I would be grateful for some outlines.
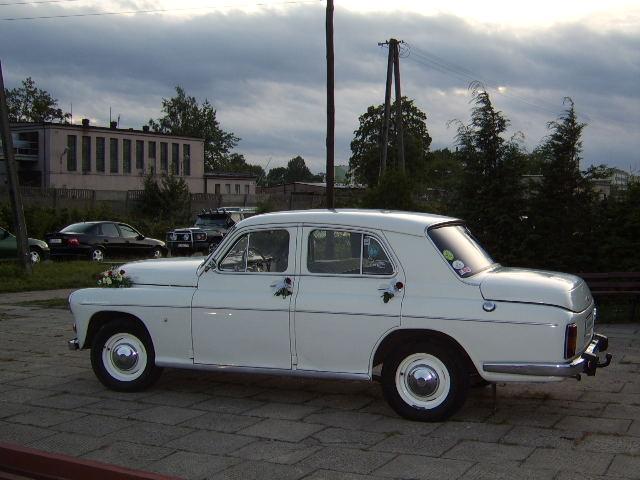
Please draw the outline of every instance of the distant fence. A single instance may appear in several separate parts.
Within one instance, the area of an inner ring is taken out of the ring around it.
[[[106,206],[116,213],[129,214],[137,209],[143,190],[118,191],[112,190],[69,189],[53,188],[21,187],[21,194],[25,207],[33,206],[50,207],[57,209],[86,209]],[[227,206],[261,206],[269,210],[300,210],[326,207],[326,197],[324,193],[312,192],[271,192],[248,195],[199,193],[191,194],[191,207],[193,213],[209,208],[217,208]],[[357,205],[359,195],[352,192],[336,192],[335,206],[340,207],[353,207]],[[0,202],[9,201],[8,189],[0,187]]]

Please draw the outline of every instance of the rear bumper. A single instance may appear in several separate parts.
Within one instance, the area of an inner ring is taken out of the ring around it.
[[[598,368],[603,368],[609,365],[613,356],[607,352],[604,362],[600,362],[598,354],[608,349],[608,339],[605,335],[595,334],[583,354],[571,362],[554,364],[546,363],[514,363],[510,362],[486,363],[483,366],[484,371],[493,373],[512,374],[528,376],[563,377],[573,377],[579,379],[581,374],[585,374],[589,376],[594,376]]]

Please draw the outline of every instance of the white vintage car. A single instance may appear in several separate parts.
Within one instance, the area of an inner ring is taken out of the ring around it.
[[[75,291],[70,298],[77,337],[69,342],[70,349],[90,348],[92,366],[101,383],[114,390],[131,391],[147,387],[157,379],[163,367],[353,379],[380,379],[385,396],[397,413],[411,419],[432,421],[445,419],[463,405],[472,379],[490,382],[552,381],[595,374],[597,368],[609,365],[611,354],[601,361],[597,353],[607,350],[608,338],[594,333],[595,305],[584,280],[568,274],[502,267],[491,259],[460,220],[428,214],[361,210],[327,210],[271,213],[252,217],[237,224],[207,259],[169,259],[131,263],[122,267],[133,282],[131,288],[92,288]]]

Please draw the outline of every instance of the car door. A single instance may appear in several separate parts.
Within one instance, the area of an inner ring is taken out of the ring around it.
[[[140,237],[144,237],[139,232],[128,225],[120,223],[118,226],[121,238],[119,242],[122,254],[128,256],[144,256],[150,248]]]
[[[11,234],[6,230],[0,227],[0,258],[17,257],[17,242],[16,237]]]
[[[195,363],[248,367],[291,369],[290,321],[291,295],[295,289],[297,227],[280,227],[237,231],[217,258],[217,267],[201,274],[192,304],[192,332]]]
[[[297,369],[304,370],[365,374],[369,372],[372,352],[382,335],[400,324],[401,305],[404,294],[404,274],[396,258],[380,233],[355,229],[342,229],[315,227],[304,227],[301,240],[301,271],[295,303],[295,353],[297,357]]]
[[[121,252],[121,247],[120,243],[122,240],[119,231],[114,223],[108,222],[99,223],[99,229],[94,227],[90,240],[92,242],[97,246],[104,248],[106,257],[117,258]]]

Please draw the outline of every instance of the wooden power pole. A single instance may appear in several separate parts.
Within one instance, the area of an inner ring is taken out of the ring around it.
[[[333,20],[334,4],[333,0],[327,0],[326,15],[326,45],[327,67],[327,126],[326,147],[327,151],[326,164],[326,198],[327,208],[331,209],[335,208],[334,199],[334,160],[335,138],[335,106],[334,83],[334,52],[333,29]]]
[[[389,50],[388,58],[387,73],[385,92],[385,102],[382,139],[382,147],[380,171],[381,175],[385,173],[388,161],[388,137],[390,117],[391,95],[391,87],[394,75],[395,77],[395,91],[396,113],[395,118],[397,139],[398,143],[397,148],[398,152],[397,167],[404,173],[405,165],[403,135],[402,108],[402,103],[399,60],[399,44],[404,43],[393,38],[385,42],[377,44],[380,46],[387,45]]]
[[[24,270],[27,274],[31,274],[32,270],[31,258],[29,254],[26,228],[22,201],[19,189],[17,170],[14,157],[12,137],[10,129],[5,91],[2,72],[2,66],[0,61],[0,131],[2,138],[6,169],[12,209],[14,215],[15,231],[17,242],[18,259]]]

